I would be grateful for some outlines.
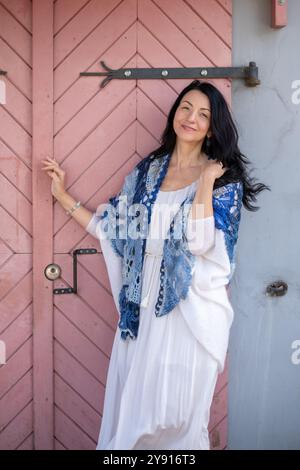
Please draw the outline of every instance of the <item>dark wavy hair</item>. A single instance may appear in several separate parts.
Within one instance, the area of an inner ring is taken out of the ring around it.
[[[229,169],[220,177],[216,179],[214,185],[214,189],[229,183],[240,181],[243,183],[243,204],[246,209],[250,211],[256,211],[261,207],[252,205],[251,201],[256,202],[258,194],[264,190],[271,190],[269,186],[255,182],[256,178],[250,177],[249,171],[247,167],[250,163],[247,157],[239,151],[238,142],[238,133],[227,104],[222,94],[215,86],[208,82],[195,80],[186,87],[180,93],[174,103],[169,113],[166,126],[161,137],[161,146],[149,154],[158,157],[167,153],[171,154],[175,147],[177,136],[173,127],[173,122],[175,113],[184,95],[191,90],[197,90],[205,94],[209,98],[211,109],[211,120],[210,127],[212,134],[211,138],[205,137],[202,147],[202,151],[205,152],[209,159],[215,159],[222,162],[224,166]]]

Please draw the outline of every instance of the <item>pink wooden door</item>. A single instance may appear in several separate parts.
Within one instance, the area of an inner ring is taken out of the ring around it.
[[[170,107],[177,94],[189,81],[181,80],[166,80],[113,81],[100,92],[98,77],[78,77],[81,71],[100,71],[99,62],[103,59],[109,67],[154,67],[227,66],[231,64],[231,0],[81,0],[71,1],[63,0],[38,2],[33,0],[33,57],[33,84],[38,103],[34,105],[33,159],[35,208],[33,212],[34,228],[34,287],[33,301],[35,324],[33,357],[30,348],[30,294],[31,239],[30,170],[31,149],[30,144],[30,62],[23,73],[28,81],[28,97],[20,86],[14,85],[11,104],[0,108],[8,124],[0,130],[1,168],[10,197],[1,201],[1,209],[10,223],[5,228],[1,258],[1,275],[8,285],[1,291],[6,317],[1,318],[0,340],[5,337],[8,349],[8,361],[1,369],[0,407],[4,409],[6,418],[1,421],[0,448],[22,446],[29,448],[51,448],[53,436],[55,449],[95,449],[101,420],[107,370],[117,318],[102,254],[79,256],[78,294],[52,295],[53,285],[44,278],[43,267],[54,260],[62,267],[62,276],[54,287],[72,286],[72,251],[80,247],[99,247],[98,243],[67,216],[56,202],[53,206],[53,222],[49,183],[38,170],[39,160],[52,151],[67,173],[67,190],[91,210],[119,189],[124,177],[137,162],[157,146]],[[210,433],[212,450],[226,448],[226,415],[227,370],[218,380],[211,416]],[[26,56],[25,45],[30,48],[30,26],[23,26],[21,32],[13,44],[7,19],[6,43],[1,48],[19,48],[14,64],[15,70],[21,55],[23,69]],[[23,0],[11,2],[0,0],[6,15],[19,26],[30,16],[31,2]],[[218,80],[217,84],[230,102],[230,81]],[[13,357],[23,347],[26,351],[14,367]],[[21,184],[13,165],[13,161],[24,177]],[[19,420],[24,424],[24,433],[19,437]],[[34,387],[30,386],[33,363]],[[19,116],[19,98],[24,116]],[[32,402],[36,421],[32,424]],[[46,419],[44,425],[39,417],[44,415]],[[13,79],[11,66],[8,81]],[[25,80],[18,76],[23,88]],[[52,13],[54,29],[50,27]],[[20,203],[26,210],[18,210]]]
[[[32,378],[33,372],[32,335],[32,200],[31,177],[32,135],[32,62],[31,49],[32,33],[30,0],[21,2],[0,0],[0,68],[8,72],[7,78],[3,78],[6,90],[6,104],[0,105],[0,225],[1,229],[0,250],[0,340],[6,344],[6,364],[0,366],[0,449],[20,449],[33,448],[33,393]]]

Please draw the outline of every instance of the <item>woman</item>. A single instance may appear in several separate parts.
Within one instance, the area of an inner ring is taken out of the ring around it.
[[[99,239],[107,267],[113,294],[120,318],[114,341],[108,374],[102,424],[97,449],[209,449],[208,425],[210,408],[218,374],[223,371],[233,313],[227,292],[235,267],[235,251],[242,203],[249,210],[258,210],[250,204],[261,190],[270,188],[262,184],[253,184],[246,171],[247,158],[239,151],[237,132],[224,97],[212,84],[195,80],[180,93],[171,109],[160,147],[139,163],[126,178],[121,192],[93,214],[78,203],[65,191],[63,171],[55,160],[47,158],[44,169],[52,179],[52,194],[69,213],[90,233]]]

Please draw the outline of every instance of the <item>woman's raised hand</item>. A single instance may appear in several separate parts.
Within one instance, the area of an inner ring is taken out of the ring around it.
[[[45,171],[46,171],[48,175],[52,178],[51,191],[53,196],[57,199],[63,194],[65,193],[65,188],[64,183],[65,173],[60,167],[56,160],[49,157],[42,161],[45,166],[41,169]]]
[[[211,159],[206,162],[202,174],[211,178],[215,179],[219,178],[229,169],[225,167],[224,168],[222,163],[216,160]]]

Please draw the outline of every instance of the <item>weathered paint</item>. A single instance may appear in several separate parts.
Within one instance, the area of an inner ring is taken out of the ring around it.
[[[289,25],[281,30],[271,30],[268,19],[270,12],[268,3],[257,0],[234,0],[233,5],[233,58],[235,63],[241,63],[250,58],[258,63],[261,85],[255,89],[246,89],[240,81],[233,84],[233,109],[241,137],[241,149],[249,158],[255,169],[253,176],[271,186],[271,192],[265,191],[259,195],[257,203],[261,208],[256,214],[244,210],[241,220],[237,267],[232,293],[233,304],[236,313],[229,348],[229,449],[300,449],[300,412],[299,401],[300,379],[300,365],[292,361],[294,340],[300,340],[299,277],[300,256],[298,235],[299,231],[300,168],[299,149],[300,122],[299,118],[300,58],[298,53],[300,2],[289,2]],[[281,297],[268,297],[265,290],[269,284],[281,279],[288,284],[287,294]]]

